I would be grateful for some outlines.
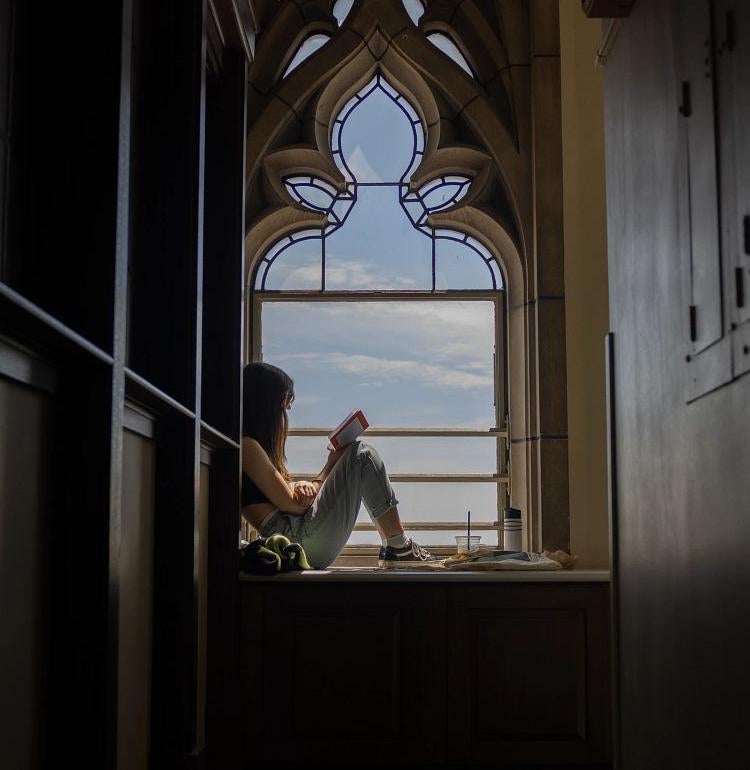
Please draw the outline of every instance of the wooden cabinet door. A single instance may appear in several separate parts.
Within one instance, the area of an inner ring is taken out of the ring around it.
[[[730,245],[735,265],[742,273],[742,289],[735,298],[740,322],[750,321],[750,88],[747,81],[750,71],[750,7],[746,2],[735,1],[722,3],[724,29],[723,54],[731,64],[733,87],[731,113],[728,117],[733,131],[734,151],[735,210],[732,214],[734,240]]]
[[[686,297],[684,320],[687,340],[688,384],[687,400],[692,400],[731,380],[731,354],[724,311],[722,253],[720,231],[719,147],[716,114],[715,38],[712,28],[712,4],[707,0],[690,0],[681,4],[677,19],[676,39],[679,111],[681,116],[683,165],[682,195],[683,245]]]
[[[51,527],[54,494],[53,455],[50,449],[54,434],[55,396],[53,387],[54,371],[46,364],[0,339],[0,613],[3,631],[0,635],[0,712],[2,716],[2,767],[8,770],[38,770],[45,766],[44,740],[49,732],[49,688],[50,610],[53,579],[60,580],[50,567],[52,550]]]
[[[608,629],[608,584],[518,584],[508,583],[492,585],[449,585],[447,614],[451,621],[448,631],[447,683],[448,760],[458,762],[488,762],[514,765],[530,761],[553,764],[604,763],[610,760]]]
[[[155,446],[153,440],[153,419],[126,404],[124,421],[121,538],[119,565],[118,621],[119,625],[118,652],[117,757],[117,770],[145,770],[149,765],[150,742],[153,611],[155,465]]]
[[[718,184],[714,103],[714,71],[712,60],[711,14],[708,0],[685,2],[680,21],[680,81],[681,97],[680,111],[684,120],[685,150],[688,175],[688,215],[690,239],[690,268],[691,306],[694,318],[691,324],[691,351],[695,355],[720,339],[723,334],[721,295],[721,265],[718,206]]]
[[[241,665],[243,700],[241,731],[247,768],[280,765],[307,766],[391,766],[395,764],[437,764],[444,760],[445,670],[445,621],[443,592],[430,583],[424,585],[347,583],[304,585],[281,580],[276,583],[244,583],[242,604]]]
[[[750,71],[750,6],[739,0],[719,0],[716,4],[714,22],[717,39],[717,59],[719,75],[726,83],[720,94],[720,115],[722,126],[722,144],[726,146],[726,162],[721,165],[727,176],[725,211],[727,305],[733,325],[733,368],[735,377],[750,371],[750,89],[747,85],[747,78]]]

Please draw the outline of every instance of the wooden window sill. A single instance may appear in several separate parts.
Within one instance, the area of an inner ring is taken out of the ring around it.
[[[264,582],[268,581],[304,583],[359,582],[479,582],[486,583],[511,582],[547,582],[551,583],[592,582],[609,582],[609,574],[607,570],[576,569],[560,570],[508,570],[486,571],[459,571],[428,569],[407,570],[403,569],[384,569],[376,567],[332,567],[326,570],[310,570],[281,573],[269,576],[253,575],[241,573],[240,582]]]

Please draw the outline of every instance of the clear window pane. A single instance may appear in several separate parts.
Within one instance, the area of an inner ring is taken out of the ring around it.
[[[398,501],[399,514],[403,521],[462,522],[467,521],[467,512],[471,510],[472,522],[493,522],[497,520],[497,484],[493,482],[398,482],[391,482]],[[357,519],[363,523],[371,521],[363,506]]]
[[[445,546],[456,549],[456,535],[466,535],[466,529],[445,531],[441,530],[407,530],[407,535],[413,538],[415,542],[425,547],[436,546]],[[380,546],[382,542],[379,534],[374,531],[353,531],[346,546],[359,546],[363,545]],[[499,544],[497,530],[491,530],[476,532],[472,530],[472,535],[481,535],[480,547],[490,547],[497,548]]]
[[[351,10],[354,0],[336,0],[331,11],[333,15],[336,19],[340,27],[344,22]]]
[[[358,103],[345,120],[341,134],[341,147],[346,164],[357,182],[363,183],[398,182],[410,166],[415,150],[415,128],[403,110],[380,87],[372,88],[364,100]]]
[[[493,289],[492,275],[489,267],[476,251],[465,243],[450,239],[436,238],[435,245],[436,289]]]
[[[471,511],[472,524],[498,521],[497,485],[493,483],[394,482],[393,487],[397,498],[400,517],[405,522],[461,522],[463,528],[453,531],[407,529],[407,533],[421,544],[435,544],[455,546],[455,535],[466,534],[467,511]],[[377,531],[352,531],[348,544],[380,544],[380,537]],[[482,535],[481,545],[497,546],[497,529],[479,530],[474,529],[471,534]],[[364,524],[372,523],[364,504],[359,511],[357,523]]]
[[[337,192],[335,188],[321,179],[313,177],[287,177],[283,182],[288,192],[295,200],[312,209],[325,212],[331,208]]]
[[[305,39],[298,49],[284,72],[284,78],[304,61],[312,55],[324,45],[327,43],[330,37],[324,34],[314,34]]]
[[[445,34],[438,32],[427,35],[427,39],[440,50],[450,58],[472,77],[474,77],[474,74],[466,59],[454,42]]]
[[[402,0],[405,9],[414,24],[418,26],[419,20],[425,11],[424,4],[419,0]]]
[[[321,288],[321,254],[322,242],[320,234],[308,237],[302,237],[279,252],[275,259],[268,269],[265,284],[265,289],[272,290],[291,290],[306,289],[313,290]]]
[[[366,433],[360,438],[378,450],[389,473],[472,473],[493,474],[497,472],[497,439],[493,437],[393,437],[371,436]],[[316,475],[324,465],[327,455],[327,437],[291,436],[287,440],[286,448],[290,472]]]
[[[464,427],[489,428],[495,425],[493,356],[495,332],[494,303],[489,301],[437,300],[433,301],[265,302],[262,306],[263,359],[281,367],[294,379],[296,398],[289,417],[292,427],[336,426],[352,409],[362,408],[371,426],[391,427]]]
[[[454,205],[466,195],[471,180],[465,177],[454,177],[435,180],[420,188],[419,193],[425,208],[431,212],[441,210],[450,206]]]
[[[326,290],[418,289],[429,290],[432,284],[431,239],[413,227],[400,205],[398,186],[359,187],[357,194],[357,200],[342,227],[326,237]]]

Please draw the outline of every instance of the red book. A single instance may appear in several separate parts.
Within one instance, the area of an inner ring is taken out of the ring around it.
[[[330,443],[334,449],[338,449],[352,442],[366,430],[369,425],[362,411],[358,409],[350,413],[329,435],[329,439]]]

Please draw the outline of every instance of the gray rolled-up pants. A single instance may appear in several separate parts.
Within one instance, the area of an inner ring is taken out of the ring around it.
[[[281,533],[303,546],[310,564],[316,569],[324,569],[334,561],[346,543],[354,527],[362,501],[373,522],[398,503],[386,472],[382,459],[375,449],[363,441],[357,440],[348,446],[325,480],[310,507],[302,515],[278,511],[274,512],[261,524],[260,533],[264,538],[274,533]]]

